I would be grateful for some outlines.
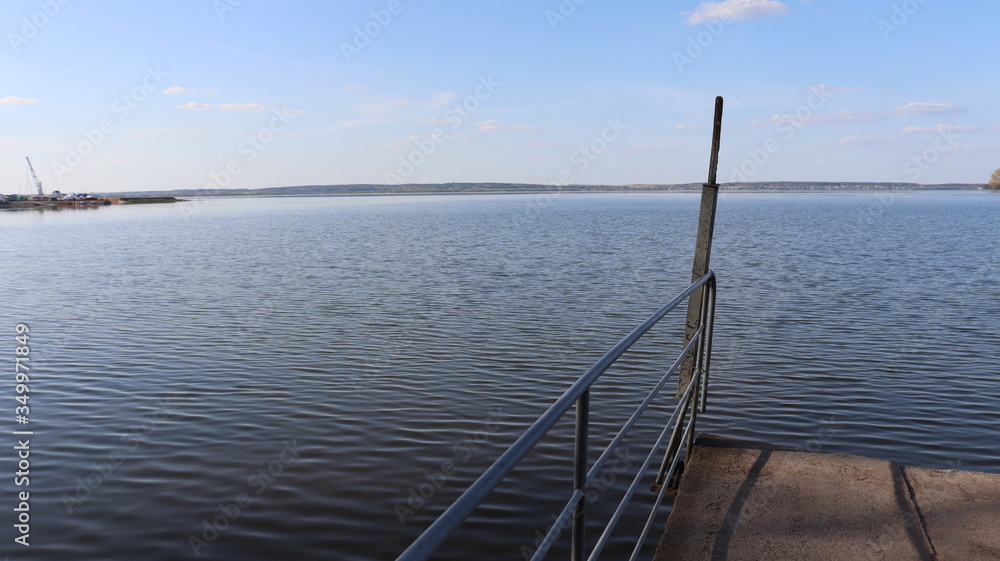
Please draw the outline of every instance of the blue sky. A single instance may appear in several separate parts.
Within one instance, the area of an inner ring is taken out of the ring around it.
[[[25,191],[25,156],[30,156],[47,191],[107,191],[361,183],[503,182],[612,184],[701,182],[706,179],[712,108],[716,94],[727,99],[719,181],[838,181],[985,182],[1000,163],[1000,62],[995,43],[1000,4],[933,0],[751,0],[656,2],[589,0],[415,1],[120,0],[7,0],[0,23],[0,192]]]

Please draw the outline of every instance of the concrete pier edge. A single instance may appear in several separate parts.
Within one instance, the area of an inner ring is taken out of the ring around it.
[[[653,561],[737,561],[790,559],[806,561],[849,560],[937,561],[1000,560],[1000,474],[992,474],[900,466],[890,460],[817,452],[700,434],[682,480],[679,492]]]

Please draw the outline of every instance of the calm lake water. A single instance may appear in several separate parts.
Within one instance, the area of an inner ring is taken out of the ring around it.
[[[215,199],[203,207],[193,203],[37,212],[0,212],[3,360],[12,371],[16,323],[30,326],[30,424],[14,424],[13,375],[3,384],[5,441],[0,488],[0,554],[16,559],[75,560],[392,559],[578,376],[625,334],[688,283],[699,196],[688,194],[564,194],[250,199]],[[1000,194],[938,193],[721,194],[712,267],[719,274],[719,307],[709,411],[698,420],[701,431],[817,450],[884,457],[909,465],[1000,472]],[[519,559],[562,505],[570,484],[571,429],[562,425],[445,547],[440,559]],[[677,353],[682,318],[676,315],[601,380],[592,399],[595,447],[606,439]],[[14,430],[30,429],[30,550],[14,544]],[[641,435],[657,430],[674,400],[663,398]],[[629,517],[613,557],[639,521]],[[627,457],[641,462],[637,443]],[[414,500],[422,486],[431,498]]]

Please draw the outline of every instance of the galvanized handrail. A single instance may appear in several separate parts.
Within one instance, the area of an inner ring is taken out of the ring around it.
[[[398,557],[396,561],[425,561],[466,519],[532,450],[572,406],[576,404],[574,491],[555,523],[534,554],[533,561],[542,559],[572,516],[572,561],[595,560],[604,547],[641,479],[669,432],[670,440],[654,487],[659,493],[632,556],[636,559],[661,503],[666,489],[677,471],[682,447],[690,454],[693,441],[696,412],[706,406],[716,288],[715,274],[709,271],[639,325],[601,358],[578,379],[449,507]],[[696,293],[701,296],[701,316],[695,332],[676,359],[591,467],[587,470],[587,452],[589,421],[589,390],[598,378],[647,332],[677,306]],[[667,423],[588,558],[585,549],[585,497],[587,489],[627,434],[673,374],[677,372],[683,360],[689,356],[694,358],[695,372]]]

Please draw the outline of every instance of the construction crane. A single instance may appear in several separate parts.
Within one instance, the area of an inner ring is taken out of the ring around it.
[[[31,176],[38,194],[39,196],[44,195],[42,187],[42,183],[38,180],[30,161],[30,158],[26,157]]]

